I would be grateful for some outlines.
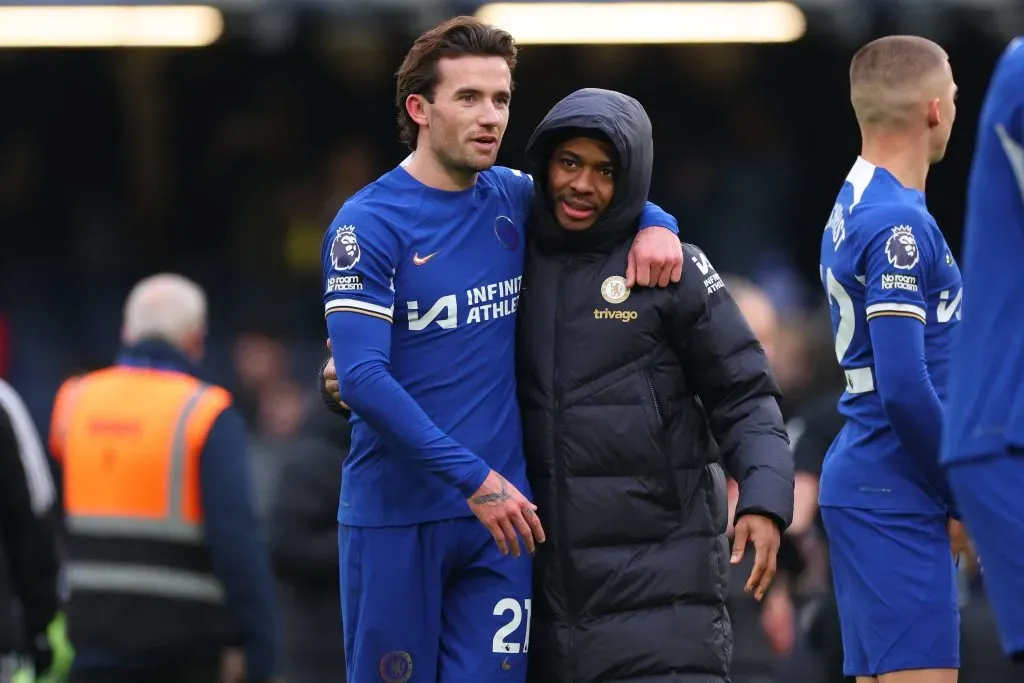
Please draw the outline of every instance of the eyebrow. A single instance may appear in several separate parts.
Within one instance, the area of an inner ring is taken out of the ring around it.
[[[477,95],[481,95],[483,94],[481,90],[477,88],[468,87],[464,87],[456,90],[453,96],[457,97],[468,94]],[[503,96],[507,98],[511,98],[511,92],[507,90],[500,90],[495,93],[496,96]]]
[[[574,161],[583,162],[584,160],[581,156],[574,152],[569,150],[562,150],[560,154],[564,158],[569,158]],[[601,168],[605,168],[615,170],[616,166],[615,162],[609,158],[608,160],[600,162],[595,165]]]

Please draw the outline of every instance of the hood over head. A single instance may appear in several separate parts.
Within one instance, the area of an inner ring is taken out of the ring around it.
[[[535,182],[533,222],[532,229],[543,247],[553,250],[585,251],[606,249],[634,233],[649,193],[653,162],[653,136],[651,122],[642,105],[635,99],[620,92],[595,88],[585,88],[571,93],[555,105],[536,128],[527,144],[526,159]],[[609,141],[618,153],[618,172],[615,178],[613,198],[604,212],[589,229],[578,231],[567,231],[557,224],[548,191],[548,167],[551,155],[558,144],[570,137],[593,137]]]

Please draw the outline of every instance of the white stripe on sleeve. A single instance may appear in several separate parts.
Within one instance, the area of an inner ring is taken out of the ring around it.
[[[41,516],[51,509],[57,497],[51,472],[40,437],[28,410],[21,398],[9,384],[0,379],[0,408],[6,412],[11,422],[16,439],[30,497],[32,509],[37,516]]]

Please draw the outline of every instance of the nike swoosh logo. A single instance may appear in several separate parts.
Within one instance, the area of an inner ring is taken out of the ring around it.
[[[419,256],[418,253],[414,253],[413,260],[413,264],[417,266],[423,265],[439,253],[440,252],[435,252],[422,257]]]

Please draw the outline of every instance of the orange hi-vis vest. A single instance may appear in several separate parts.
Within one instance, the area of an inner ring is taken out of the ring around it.
[[[215,419],[232,403],[228,392],[181,372],[146,368],[115,366],[67,381],[58,392],[52,416],[50,439],[52,452],[63,468],[63,494],[69,537],[67,576],[70,589],[69,625],[74,645],[122,652],[188,648],[195,640],[227,637],[223,587],[212,573],[203,535],[203,512],[200,493],[200,456]]]

